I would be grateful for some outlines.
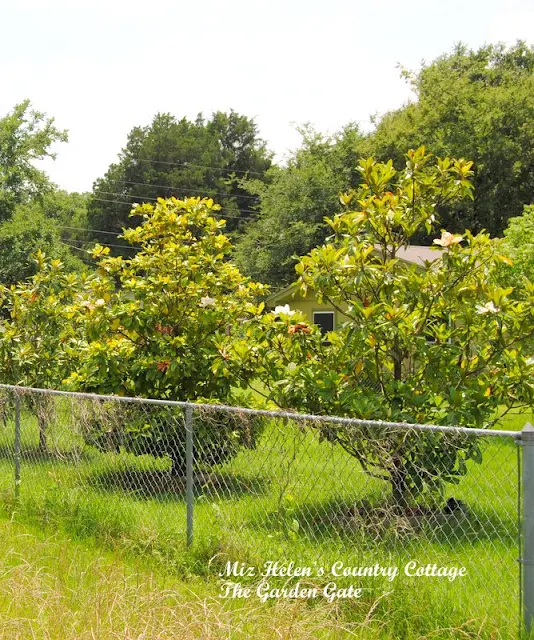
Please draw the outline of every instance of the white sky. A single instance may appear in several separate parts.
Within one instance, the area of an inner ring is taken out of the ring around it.
[[[127,134],[133,126],[149,124],[156,112],[170,112],[179,117],[232,109],[256,119],[261,134],[280,159],[300,142],[293,123],[311,122],[321,131],[334,132],[350,121],[359,121],[369,129],[369,115],[398,107],[409,98],[409,92],[396,67],[399,62],[412,69],[450,50],[455,42],[462,41],[474,48],[483,44],[522,39],[534,43],[534,7],[529,0],[439,0],[268,0],[0,0],[0,53],[1,67],[0,116],[27,97],[35,108],[55,117],[58,127],[69,129],[70,142],[57,147],[58,159],[45,165],[50,177],[66,190],[91,190],[92,182],[103,174],[125,143]]]

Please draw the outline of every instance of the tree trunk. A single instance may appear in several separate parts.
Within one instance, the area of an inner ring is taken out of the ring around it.
[[[404,509],[409,506],[410,499],[411,497],[407,473],[402,462],[402,459],[399,458],[394,461],[394,468],[390,474],[390,480],[392,488],[392,495],[395,505],[402,509]]]
[[[39,443],[38,447],[39,451],[44,452],[48,452],[46,433],[47,435],[47,421],[45,416],[38,411],[37,417],[39,430]]]
[[[401,380],[402,378],[402,360],[398,359],[394,359],[394,379],[397,380]]]
[[[397,338],[395,338],[394,348],[393,353],[394,375],[394,380],[402,380],[402,371],[403,353],[401,352]]]

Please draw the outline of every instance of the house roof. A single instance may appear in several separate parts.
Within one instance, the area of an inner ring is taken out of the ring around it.
[[[440,255],[435,244],[433,250],[430,246],[415,245],[411,245],[398,249],[396,254],[398,259],[422,266],[428,261],[436,260]],[[271,294],[267,299],[267,304],[272,304],[285,297],[289,294],[294,293],[298,287],[298,283],[293,283]]]
[[[435,244],[433,249],[427,246],[413,245],[400,248],[397,252],[397,257],[400,259],[417,264],[423,265],[427,261],[432,261],[438,258],[440,254],[436,250],[437,246]]]

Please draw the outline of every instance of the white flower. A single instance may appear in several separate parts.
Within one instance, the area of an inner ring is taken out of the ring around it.
[[[95,306],[100,307],[105,305],[105,300],[101,298],[100,298],[96,300],[95,305]]]
[[[493,301],[489,301],[484,305],[477,305],[476,310],[477,313],[480,314],[493,313],[497,313],[501,310],[494,305]]]
[[[214,306],[216,301],[215,300],[215,299],[208,296],[203,296],[200,301],[199,306],[203,308],[210,306]]]
[[[296,312],[295,310],[291,310],[288,304],[284,305],[275,307],[274,312],[273,310],[274,315],[284,314],[290,316],[294,315]]]
[[[443,231],[440,239],[434,239],[433,243],[439,245],[443,247],[450,247],[463,241],[462,235],[456,235],[446,231]]]

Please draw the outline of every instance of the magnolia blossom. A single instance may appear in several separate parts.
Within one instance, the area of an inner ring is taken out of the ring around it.
[[[493,301],[489,301],[484,305],[477,305],[476,310],[478,314],[497,313],[499,312],[499,308],[498,308],[494,305]]]
[[[275,307],[274,311],[272,312],[276,315],[283,314],[288,315],[290,316],[295,314],[296,312],[295,310],[291,310],[288,304],[284,305]]]
[[[215,300],[215,299],[208,296],[203,296],[200,301],[199,306],[203,308],[210,306],[214,306],[216,301]]]
[[[442,231],[442,235],[440,239],[434,239],[433,243],[448,248],[456,244],[460,243],[463,239],[461,235],[456,235],[446,231]]]

